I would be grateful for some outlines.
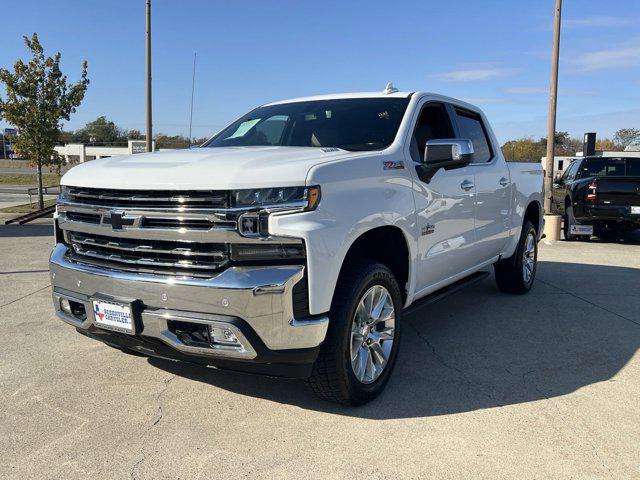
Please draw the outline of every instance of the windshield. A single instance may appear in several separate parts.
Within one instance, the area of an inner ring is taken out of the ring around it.
[[[364,98],[362,99],[342,99],[296,102],[260,107],[248,113],[202,146],[207,147],[263,146],[334,147],[352,151],[380,150],[386,148],[393,142],[409,101],[409,98]]]
[[[640,176],[640,158],[590,158],[586,160],[581,168],[580,178],[611,176]]]

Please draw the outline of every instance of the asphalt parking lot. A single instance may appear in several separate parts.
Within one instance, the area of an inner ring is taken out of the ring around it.
[[[0,227],[0,446],[0,478],[135,478],[139,479],[288,478],[616,478],[640,478],[640,243],[541,243],[537,285],[527,297],[499,294],[491,278],[407,317],[399,363],[386,391],[377,401],[360,408],[345,408],[315,399],[302,383],[229,373],[128,355],[82,336],[53,316],[46,262],[53,241],[49,224]]]

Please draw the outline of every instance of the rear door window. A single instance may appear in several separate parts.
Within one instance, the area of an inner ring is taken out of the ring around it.
[[[626,160],[627,164],[627,168],[626,175],[629,176],[635,176],[640,177],[640,158],[627,158]]]
[[[457,123],[460,137],[468,139],[472,141],[474,149],[473,159],[472,163],[485,163],[492,160],[493,154],[486,130],[480,115],[474,112],[456,108]]]
[[[580,173],[580,178],[611,176],[624,176],[625,174],[626,167],[624,159],[616,158],[590,158],[583,162]]]

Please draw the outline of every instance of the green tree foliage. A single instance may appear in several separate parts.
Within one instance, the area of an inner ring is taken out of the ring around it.
[[[536,141],[531,137],[507,141],[502,147],[503,154],[508,161],[539,162],[542,157],[546,156],[546,146],[547,142],[546,137]],[[555,137],[555,155],[569,156],[573,155],[582,148],[582,143],[580,139],[571,138],[568,132],[556,132]]]
[[[546,138],[541,138],[536,141],[531,137],[507,141],[503,146],[502,144],[502,150],[503,154],[508,161],[539,162],[541,158],[546,156]],[[640,130],[631,128],[629,129],[622,129],[617,132],[613,139],[606,138],[597,140],[596,145],[596,150],[603,151],[622,151],[626,146],[640,141]],[[560,156],[574,156],[583,149],[583,139],[579,138],[571,138],[568,132],[557,132],[555,136],[555,155]]]
[[[39,200],[40,209],[44,206],[42,191],[42,165],[53,165],[59,168],[63,160],[57,154],[54,149],[62,128],[61,121],[68,120],[83,100],[89,81],[87,77],[87,61],[82,64],[81,78],[76,84],[67,85],[67,78],[60,70],[61,53],[57,52],[53,58],[45,56],[43,48],[34,32],[31,38],[23,37],[32,57],[27,64],[20,60],[15,63],[13,72],[0,67],[0,80],[6,87],[6,99],[0,99],[0,117],[17,128],[19,133],[14,140],[15,150],[21,155],[30,159],[36,164],[38,172]]]
[[[180,149],[189,148],[189,141],[187,137],[180,135],[176,135],[170,136],[162,133],[158,133],[158,134],[154,136],[155,144],[156,149],[162,148],[171,149]]]
[[[617,145],[623,149],[631,145],[635,145],[640,144],[640,129],[634,128],[624,128],[615,132],[613,140]]]
[[[138,130],[134,129],[128,131],[127,138],[131,140],[143,140],[147,137]]]
[[[103,143],[126,142],[127,138],[127,131],[119,128],[114,122],[109,120],[104,116],[100,116],[95,120],[86,124],[85,127],[75,132],[73,136],[73,141],[81,143]]]

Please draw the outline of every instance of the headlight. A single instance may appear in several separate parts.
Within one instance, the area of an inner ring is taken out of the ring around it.
[[[288,187],[272,188],[252,189],[234,190],[230,193],[234,207],[283,208],[299,208],[303,210],[311,210],[315,208],[319,202],[320,198],[320,186],[313,186],[311,187]]]
[[[238,231],[242,236],[249,237],[269,236],[268,227],[270,213],[300,212],[313,210],[318,206],[320,199],[320,186],[311,187],[291,187],[239,190],[235,190],[230,193],[234,207],[239,208],[255,207],[255,209],[243,214],[238,217]]]

